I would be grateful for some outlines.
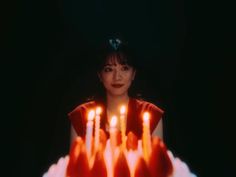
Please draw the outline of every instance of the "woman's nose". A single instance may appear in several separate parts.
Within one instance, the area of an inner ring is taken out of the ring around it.
[[[122,77],[121,72],[117,70],[115,71],[113,76],[114,80],[120,80]]]

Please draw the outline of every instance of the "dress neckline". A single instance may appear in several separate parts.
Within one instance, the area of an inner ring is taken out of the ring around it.
[[[126,134],[128,129],[129,129],[130,125],[132,123],[132,119],[131,121],[132,118],[131,113],[133,111],[129,111],[133,109],[132,106],[133,104],[134,106],[133,101],[134,103],[135,99],[130,97],[128,102],[127,111],[126,117],[127,115],[126,124]],[[104,112],[103,110],[103,116],[102,114],[103,119],[101,121],[101,128],[103,128],[108,134],[109,130],[108,117],[107,112],[107,108],[104,104],[103,108]]]

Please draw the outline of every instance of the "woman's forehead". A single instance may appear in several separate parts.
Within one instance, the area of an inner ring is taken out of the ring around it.
[[[128,65],[129,66],[128,64],[124,63],[120,63],[117,61],[115,62],[108,62],[104,64],[104,68],[106,66],[115,66],[113,67],[120,66],[124,66]]]
[[[114,66],[119,65],[127,65],[127,61],[123,58],[120,58],[122,57],[115,54],[108,56],[106,60],[105,65],[116,65]]]

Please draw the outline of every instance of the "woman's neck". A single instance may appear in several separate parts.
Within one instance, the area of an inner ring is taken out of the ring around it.
[[[118,96],[107,95],[107,110],[111,112],[118,112],[119,110],[121,105],[123,105],[127,106],[129,101],[129,97],[127,93],[126,95]]]

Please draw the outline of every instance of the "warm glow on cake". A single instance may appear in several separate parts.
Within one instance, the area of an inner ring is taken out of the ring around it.
[[[90,158],[87,156],[86,149],[82,138],[78,137],[74,143],[71,149],[70,154],[70,158],[67,169],[67,177],[85,177],[85,174],[91,177],[155,177],[168,177],[172,174],[173,169],[172,165],[167,153],[167,150],[163,142],[157,137],[153,139],[152,144],[152,150],[151,154],[155,154],[155,157],[149,158],[148,161],[145,161],[143,155],[142,140],[138,140],[135,134],[129,133],[129,137],[127,137],[126,147],[123,151],[120,144],[118,145],[112,150],[113,147],[110,143],[110,139],[107,140],[105,145],[100,143],[100,147],[98,151],[93,151]],[[161,175],[156,174],[152,175],[152,169],[158,169],[159,163],[162,163],[161,168],[162,166],[161,172],[156,171]],[[129,148],[132,144],[135,148]],[[103,139],[107,137],[99,137]],[[104,136],[106,134],[101,134]],[[77,166],[80,164],[80,167]],[[83,162],[80,161],[83,160]]]
[[[168,151],[163,141],[158,137],[151,137],[150,126],[150,112],[144,112],[142,126],[143,126],[142,139],[139,140],[133,132],[129,132],[125,134],[124,117],[127,110],[125,107],[121,107],[119,119],[121,124],[121,131],[117,129],[118,120],[117,116],[111,117],[109,124],[109,139],[104,131],[100,127],[100,120],[101,108],[99,106],[94,110],[89,111],[87,119],[85,140],[81,137],[77,137],[71,147],[69,155],[59,160],[57,164],[50,167],[47,173],[45,173],[43,177],[197,177],[191,173],[186,164],[182,162],[179,158],[175,158],[170,151]],[[121,136],[121,141],[119,140]]]
[[[151,150],[151,154],[149,159],[145,162],[143,155],[142,140],[138,140],[136,136],[130,131],[127,136],[126,149],[121,148],[121,145],[117,145],[117,146],[112,154],[110,139],[106,140],[106,134],[100,129],[100,145],[98,150],[96,151],[93,150],[91,156],[89,157],[86,149],[84,141],[81,137],[77,137],[73,143],[70,151],[69,156],[61,157],[56,164],[51,165],[47,172],[42,177],[196,177],[189,169],[187,165],[182,161],[178,158],[175,158],[171,152],[167,150],[166,146],[160,138],[156,137],[152,138]],[[114,156],[115,161],[111,160]]]

